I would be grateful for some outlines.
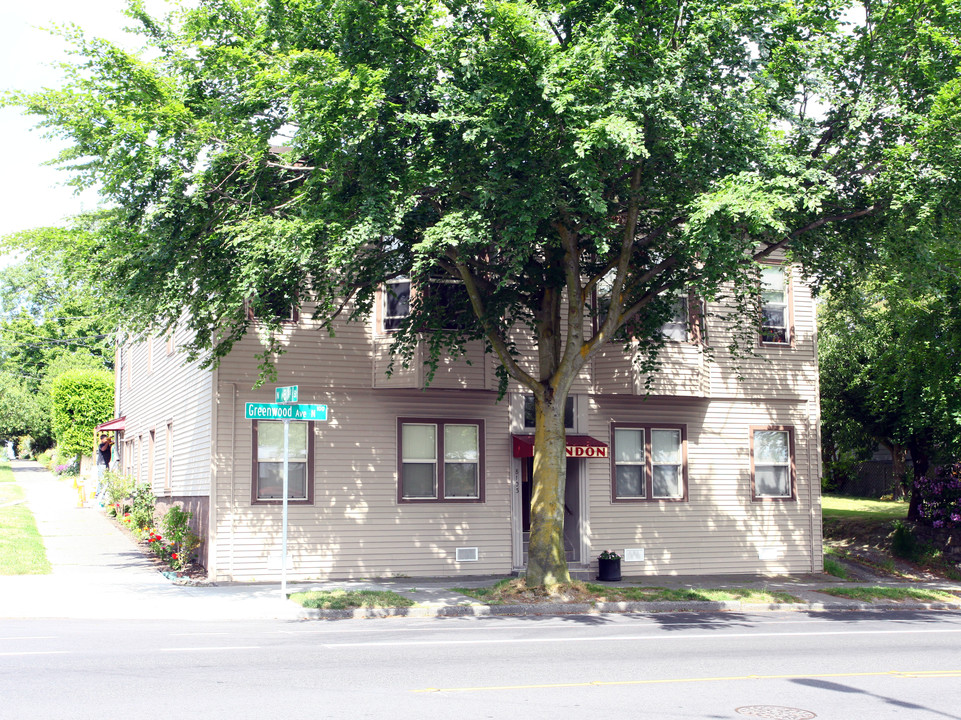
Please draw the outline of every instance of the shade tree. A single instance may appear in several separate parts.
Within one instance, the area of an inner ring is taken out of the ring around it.
[[[61,88],[9,97],[70,146],[58,158],[78,186],[97,186],[108,203],[88,250],[125,309],[128,329],[167,328],[183,317],[194,333],[190,351],[214,363],[251,329],[251,315],[269,319],[285,306],[308,301],[333,333],[337,318],[366,318],[383,283],[405,277],[421,288],[440,278],[458,283],[459,293],[416,292],[394,335],[398,362],[408,362],[418,342],[426,345],[432,363],[478,339],[497,358],[502,391],[512,380],[534,397],[536,425],[528,582],[545,585],[569,580],[563,549],[564,408],[578,371],[607,344],[638,343],[644,372],[656,372],[657,351],[677,293],[724,301],[739,329],[724,352],[750,353],[758,331],[759,262],[786,251],[816,284],[840,288],[859,276],[888,242],[922,245],[957,217],[961,14],[956,2],[923,0],[763,0],[759,2],[629,0],[402,0],[204,0],[158,18],[133,1],[128,9],[145,50],[136,53],[70,29],[76,53]],[[265,373],[280,341],[265,337]],[[534,364],[524,363],[519,347],[536,347]]]

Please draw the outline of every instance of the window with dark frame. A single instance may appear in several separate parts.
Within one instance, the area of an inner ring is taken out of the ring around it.
[[[398,500],[404,502],[482,502],[484,498],[484,425],[482,420],[443,420],[408,418],[399,418],[398,423]]]
[[[612,499],[616,502],[661,501],[687,501],[686,426],[617,423],[612,426],[612,450],[611,454],[612,476]]]
[[[428,282],[427,291],[432,297],[432,303],[437,306],[446,310],[442,330],[458,330],[469,326],[471,322],[470,312],[470,303],[464,283],[452,278],[432,278]]]
[[[266,294],[256,303],[257,307],[264,307],[268,311],[262,316],[284,323],[295,323],[299,321],[299,306],[297,302],[293,302],[282,292],[278,290]],[[255,304],[253,300],[247,300],[245,309],[248,319],[255,322],[259,317],[255,309]]]
[[[752,494],[755,500],[795,500],[793,429],[786,427],[774,427],[772,428],[752,428],[751,447],[752,468],[751,466]]]
[[[774,344],[787,345],[791,344],[789,296],[789,291],[786,272],[783,266],[767,265],[761,268],[761,320],[760,341],[765,344]]]
[[[284,421],[252,421],[253,435],[252,502],[256,504],[283,503]],[[288,503],[312,504],[313,499],[313,423],[290,421],[288,447]]]
[[[525,429],[531,429],[536,428],[536,406],[533,395],[524,395],[524,425]],[[569,395],[566,399],[564,417],[565,429],[570,430],[574,430],[575,401],[573,396]]]

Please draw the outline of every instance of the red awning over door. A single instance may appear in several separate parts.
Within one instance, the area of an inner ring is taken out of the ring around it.
[[[116,418],[96,426],[95,430],[99,432],[101,431],[105,432],[110,431],[123,431],[125,428],[125,417]]]
[[[566,456],[573,458],[609,458],[609,449],[607,444],[590,436],[582,435],[568,435],[566,439]],[[533,457],[534,451],[534,435],[520,435],[514,434],[512,438],[513,457]]]

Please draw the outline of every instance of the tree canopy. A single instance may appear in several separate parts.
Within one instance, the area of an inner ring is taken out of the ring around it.
[[[52,425],[58,446],[63,453],[79,456],[90,453],[94,445],[94,428],[112,417],[114,401],[113,374],[102,370],[84,370],[80,369],[66,371],[54,380],[51,387],[52,407]]]
[[[906,245],[888,247],[884,263],[857,285],[832,295],[821,307],[818,322],[823,434],[826,445],[853,458],[881,443],[891,450],[897,466],[905,450],[909,450],[915,467],[909,519],[917,519],[921,499],[917,491],[932,462],[951,465],[961,456],[961,279],[957,236],[949,235],[925,247]]]
[[[294,302],[316,302],[319,319],[365,316],[385,279],[408,276],[425,288],[437,276],[463,283],[461,299],[419,292],[396,336],[402,358],[419,342],[427,342],[435,358],[480,338],[501,362],[502,379],[513,378],[535,395],[537,418],[529,581],[547,584],[568,578],[561,539],[564,474],[563,408],[576,372],[607,342],[636,338],[654,353],[675,292],[687,291],[712,301],[724,292],[740,318],[752,343],[757,324],[757,262],[785,249],[817,281],[839,286],[852,278],[889,240],[922,245],[957,218],[961,112],[961,16],[956,0],[751,0],[517,0],[402,0],[201,0],[196,7],[155,19],[136,1],[129,7],[146,47],[137,54],[73,31],[77,54],[62,88],[9,98],[40,118],[38,124],[73,144],[59,157],[78,185],[97,185],[110,204],[96,249],[105,277],[123,298],[131,326],[169,325],[184,316],[195,332],[193,351],[216,359],[249,329],[248,301],[260,318]],[[535,370],[520,364],[511,332],[526,328],[539,350]]]
[[[0,405],[0,439],[8,440],[21,436],[30,436],[33,450],[43,450],[52,444],[50,385],[54,378],[66,370],[78,368],[103,369],[112,366],[113,342],[116,334],[117,307],[105,298],[103,288],[98,286],[99,276],[85,265],[83,230],[78,226],[70,228],[43,228],[4,238],[0,246],[28,249],[32,252],[19,262],[0,270],[0,379],[5,389]]]

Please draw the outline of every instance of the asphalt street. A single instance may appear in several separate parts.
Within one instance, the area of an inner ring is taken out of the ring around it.
[[[0,719],[11,720],[194,716],[215,719],[300,717],[420,719],[424,718],[579,717],[630,718],[960,718],[961,713],[961,614],[916,611],[900,613],[703,613],[515,618],[394,619],[365,621],[259,621],[205,622],[62,620],[8,620],[0,622]]]

